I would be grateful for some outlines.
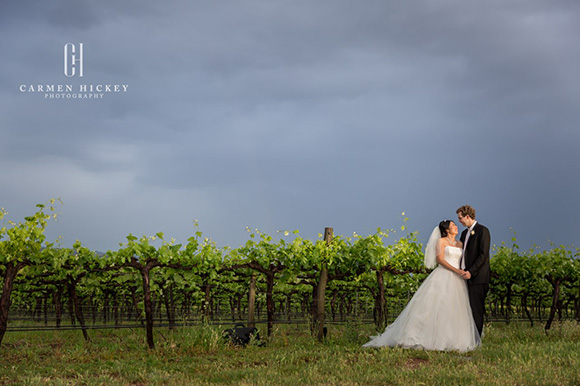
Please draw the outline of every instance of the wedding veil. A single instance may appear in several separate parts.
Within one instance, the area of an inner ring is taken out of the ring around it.
[[[437,265],[436,257],[437,247],[438,242],[441,237],[441,233],[437,225],[432,232],[427,244],[425,251],[424,263],[427,268],[432,269]]]

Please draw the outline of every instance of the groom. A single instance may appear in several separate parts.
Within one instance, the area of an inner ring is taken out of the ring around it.
[[[470,205],[465,205],[457,209],[458,221],[467,228],[461,233],[460,240],[463,244],[463,256],[460,269],[464,270],[462,277],[468,281],[468,293],[473,316],[478,331],[481,337],[483,329],[483,324],[485,309],[485,299],[489,289],[490,273],[489,253],[490,249],[490,234],[488,228],[478,223],[475,219],[476,215],[474,210]]]

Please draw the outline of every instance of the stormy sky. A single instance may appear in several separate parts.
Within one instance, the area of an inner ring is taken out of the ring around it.
[[[513,227],[521,247],[580,244],[579,208],[580,122],[580,2],[563,0],[474,1],[470,0],[363,1],[339,0],[281,1],[277,0],[159,1],[146,0],[56,1],[0,0],[0,204],[14,221],[35,212],[35,205],[60,196],[59,219],[48,226],[49,240],[62,235],[61,245],[69,246],[77,239],[92,250],[116,250],[129,233],[139,236],[162,232],[182,243],[194,233],[193,220],[198,219],[202,233],[222,246],[236,247],[248,240],[247,226],[274,235],[280,230],[299,230],[302,237],[314,239],[328,226],[340,235],[373,234],[376,228],[400,228],[404,211],[409,229],[419,231],[419,241],[424,242],[440,219],[456,219],[455,210],[464,203],[476,207],[478,220],[490,228],[493,243],[510,242]],[[75,62],[65,67],[67,42],[78,50]]]

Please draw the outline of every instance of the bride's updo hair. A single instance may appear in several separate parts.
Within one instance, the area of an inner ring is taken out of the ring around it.
[[[444,220],[439,223],[439,228],[441,235],[441,237],[445,237],[448,235],[448,231],[451,223],[453,221],[449,220]]]

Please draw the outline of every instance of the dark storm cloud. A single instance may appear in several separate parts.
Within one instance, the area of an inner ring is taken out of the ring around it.
[[[0,75],[1,128],[0,161],[10,183],[2,191],[3,206],[18,212],[55,195],[65,200],[59,231],[69,241],[80,237],[99,249],[112,248],[127,235],[160,231],[186,238],[192,218],[199,218],[208,235],[223,243],[236,244],[245,237],[244,226],[258,227],[268,232],[298,227],[306,237],[314,236],[325,226],[333,226],[340,234],[372,232],[377,226],[398,227],[404,210],[424,237],[441,218],[453,218],[455,209],[468,201],[478,209],[478,217],[493,230],[494,242],[510,239],[509,226],[516,228],[524,243],[552,241],[576,243],[577,226],[557,214],[577,208],[578,185],[572,177],[580,160],[578,154],[579,50],[575,43],[580,6],[573,2],[517,1],[513,2],[435,1],[397,2],[306,1],[302,2],[255,1],[89,2],[4,2],[0,14],[0,51],[4,52]],[[80,83],[62,75],[62,46],[68,41],[85,43],[85,83],[128,84],[128,93],[91,101],[44,100],[41,94],[19,93],[19,84]],[[553,221],[571,230],[535,226]]]

